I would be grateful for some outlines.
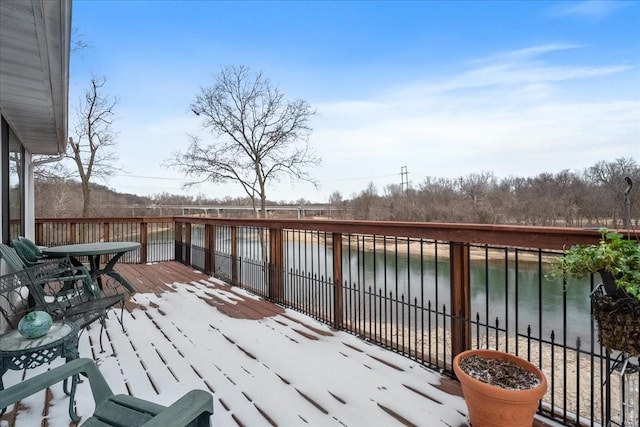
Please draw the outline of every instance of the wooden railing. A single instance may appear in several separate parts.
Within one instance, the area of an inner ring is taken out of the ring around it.
[[[203,251],[208,255],[205,259],[204,272],[211,273],[216,271],[215,226],[229,226],[232,240],[230,256],[233,263],[229,277],[232,284],[242,286],[238,279],[238,256],[237,233],[238,227],[262,228],[269,231],[269,261],[268,292],[262,295],[285,305],[283,286],[285,267],[283,261],[284,247],[283,230],[304,230],[316,233],[331,233],[333,245],[333,282],[335,294],[333,298],[339,308],[342,297],[342,252],[338,243],[342,241],[344,235],[387,236],[450,242],[449,256],[451,268],[451,312],[457,314],[452,329],[453,356],[470,347],[469,324],[464,328],[458,319],[471,319],[469,269],[470,245],[488,245],[510,247],[560,249],[576,244],[596,243],[601,235],[598,230],[571,229],[551,227],[524,227],[468,224],[450,224],[350,221],[226,219],[196,219],[189,217],[176,217],[176,244],[181,247],[191,247],[191,226],[196,223],[204,225]],[[342,312],[334,312],[332,326],[343,329]],[[175,258],[192,265],[191,255],[188,250],[182,259]]]
[[[141,249],[134,253],[125,255],[123,261],[145,263],[152,261],[165,261],[174,260],[175,222],[173,217],[128,217],[126,218],[69,218],[37,219],[35,223],[35,241],[45,246],[52,246],[77,243],[119,241],[133,241],[141,243]]]
[[[537,364],[548,376],[550,388],[541,405],[539,413],[569,425],[603,425],[619,418],[619,379],[609,375],[613,360],[598,344],[590,314],[589,294],[597,284],[594,279],[568,283],[562,280],[548,281],[545,276],[550,260],[570,245],[597,243],[600,231],[568,228],[489,225],[317,220],[274,220],[186,217],[134,218],[36,220],[37,243],[45,245],[105,240],[133,240],[142,243],[143,250],[127,262],[144,262],[171,259],[187,264],[283,305],[303,312],[338,329],[348,331],[434,368],[451,374],[451,361],[456,354],[468,348],[487,347],[499,348],[522,356]]]

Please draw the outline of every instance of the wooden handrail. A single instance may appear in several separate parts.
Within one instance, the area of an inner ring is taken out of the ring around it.
[[[382,235],[449,241],[519,247],[550,249],[562,249],[575,244],[589,244],[598,242],[600,235],[598,229],[588,229],[578,228],[457,223],[369,221],[341,220],[293,219],[210,218],[176,216],[158,217],[79,218],[36,218],[36,231],[45,223],[67,223],[71,224],[84,223],[153,223],[164,222],[210,224],[257,227],[272,229],[291,229],[317,231],[330,233]],[[629,230],[620,230],[625,236]],[[638,236],[638,232],[630,231],[634,236]]]

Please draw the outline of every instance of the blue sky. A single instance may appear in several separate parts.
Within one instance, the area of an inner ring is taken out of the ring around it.
[[[401,167],[406,166],[414,188],[427,177],[453,178],[491,170],[498,178],[583,169],[601,161],[630,156],[640,163],[640,2],[552,1],[441,2],[433,1],[293,1],[271,2],[75,0],[73,4],[73,26],[90,47],[72,55],[70,103],[71,115],[92,74],[108,78],[105,93],[119,98],[116,123],[119,163],[126,171],[109,179],[107,185],[121,192],[149,195],[165,192],[215,197],[244,196],[239,185],[204,185],[184,193],[182,175],[161,165],[173,152],[187,148],[190,134],[212,140],[188,106],[202,87],[210,85],[223,65],[245,65],[262,72],[291,99],[303,98],[317,110],[310,140],[322,164],[311,171],[321,187],[316,190],[309,184],[291,183],[288,179],[272,184],[267,193],[270,200],[325,202],[336,189],[347,199],[373,182],[381,195],[388,184],[399,184]]]

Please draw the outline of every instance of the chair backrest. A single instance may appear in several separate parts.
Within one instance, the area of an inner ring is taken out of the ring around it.
[[[40,308],[37,302],[30,294],[28,285],[30,280],[25,270],[21,270],[0,276],[0,333],[4,333],[9,331],[17,329],[20,319],[29,312]]]
[[[16,253],[26,266],[29,266],[37,264],[38,258],[34,252],[24,243],[18,239],[12,239],[11,244]]]
[[[34,266],[1,277],[0,290],[0,333],[4,333],[8,329],[16,329],[19,321],[28,311],[39,310],[48,312],[54,320],[62,320],[74,322],[82,329],[105,316],[108,309],[118,304],[124,304],[124,296],[120,294],[105,297],[101,297],[88,271],[82,266],[74,266],[68,256],[44,261]]]
[[[21,259],[13,248],[5,244],[0,243],[0,258],[4,259],[5,261],[13,271],[17,271],[22,270],[27,266]]]
[[[31,240],[23,236],[19,236],[18,240],[30,248],[31,250],[38,258],[43,257],[43,254],[39,246],[38,246]]]
[[[24,269],[31,283],[32,291],[40,304],[55,318],[71,307],[93,299],[98,296],[89,272],[83,266],[74,266],[68,257],[47,260],[30,267]]]

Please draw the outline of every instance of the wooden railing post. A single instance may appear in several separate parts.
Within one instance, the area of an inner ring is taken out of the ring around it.
[[[205,254],[204,265],[204,269],[207,274],[215,273],[215,224],[205,224],[204,233],[204,250]]]
[[[237,226],[230,226],[231,232],[231,284],[235,285],[239,285],[238,274],[238,259],[237,236],[238,231]]]
[[[110,223],[108,222],[104,222],[103,225],[103,241],[105,242],[109,242],[110,240]]]
[[[34,236],[36,244],[41,245],[43,245],[43,238],[44,238],[43,234],[44,224],[41,222],[36,222],[35,227],[35,236]]]
[[[217,271],[216,258],[216,252],[217,248],[216,244],[217,232],[218,231],[217,227],[215,224],[211,225],[212,229],[212,230],[210,234],[210,245],[209,245],[211,253],[210,252],[211,262],[211,271],[213,275]]]
[[[269,266],[268,270],[269,274],[268,280],[269,298],[275,301],[280,302],[284,301],[284,246],[283,231],[280,229],[269,228]]]
[[[174,256],[174,260],[184,263],[183,255],[183,223],[174,221],[174,237],[175,241]]]
[[[343,328],[343,289],[342,266],[342,233],[332,233],[333,266],[334,299],[334,314],[333,319],[335,328]]]
[[[140,257],[140,262],[146,265],[148,255],[147,250],[148,252],[148,223],[143,221],[140,225],[140,242],[141,246]]]
[[[74,222],[70,224],[70,228],[69,243],[71,244],[75,244],[76,242],[76,223]]]
[[[191,265],[191,236],[192,226],[191,222],[186,222],[183,227],[184,235],[184,252],[183,250],[185,260],[184,261],[186,265]]]
[[[470,348],[471,344],[470,329],[470,318],[471,314],[470,301],[470,253],[468,243],[450,242],[450,269],[451,291],[452,338],[452,357]]]

